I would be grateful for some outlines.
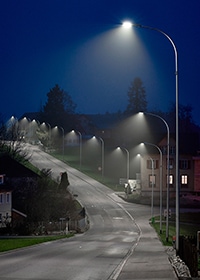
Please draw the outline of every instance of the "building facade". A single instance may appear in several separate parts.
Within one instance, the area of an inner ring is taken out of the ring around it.
[[[8,226],[11,222],[12,210],[12,191],[9,187],[5,185],[4,179],[5,175],[0,175],[0,228]]]
[[[162,195],[164,199],[167,197],[168,178],[167,177],[167,142],[164,138],[158,145],[162,154],[162,158],[155,146],[153,151],[152,147],[147,153],[145,153],[141,158],[141,195],[150,197],[152,194],[152,186],[153,188],[153,193],[155,200],[159,201],[162,189]],[[195,159],[192,155],[184,154],[179,154],[179,175],[180,197],[198,190],[200,191],[200,157]],[[170,139],[169,168],[169,197],[172,202],[175,201],[176,191],[176,170],[175,147],[175,141],[172,139]]]

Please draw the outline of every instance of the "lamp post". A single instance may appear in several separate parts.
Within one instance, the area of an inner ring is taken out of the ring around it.
[[[36,139],[36,131],[40,124],[41,123],[37,120],[33,119],[31,122],[31,126],[32,136],[32,143],[35,143]]]
[[[178,80],[178,54],[176,46],[174,42],[170,36],[163,31],[157,28],[152,27],[139,24],[133,24],[130,22],[124,22],[123,25],[124,27],[129,28],[132,26],[139,28],[149,29],[150,30],[158,32],[165,36],[170,42],[173,48],[175,57],[175,78],[176,104],[176,250],[178,253],[179,249],[179,230],[180,232],[179,223],[179,121],[178,117],[179,113],[179,107]]]
[[[162,164],[163,160],[162,153],[161,149],[156,145],[151,143],[145,142],[144,143],[145,145],[149,145],[153,146],[157,148],[160,154],[160,234],[162,234]]]
[[[167,131],[167,195],[166,208],[167,212],[166,217],[166,240],[168,243],[169,233],[169,151],[170,145],[169,143],[170,139],[170,135],[169,126],[167,122],[161,116],[151,113],[146,113],[147,112],[143,113],[157,118],[158,118],[162,121],[163,121],[166,127]]]
[[[26,139],[26,135],[28,140],[29,139],[30,142],[30,133],[31,127],[30,129],[31,124],[31,120],[29,118],[25,117],[22,117],[24,118],[20,120],[20,127],[21,127],[20,129],[22,130],[23,136],[22,136],[25,141]]]
[[[82,166],[82,136],[81,132],[80,132],[76,130],[77,131],[73,130],[71,131],[74,133],[78,133],[79,135],[79,146],[80,150],[79,148],[79,153],[80,159],[79,157],[80,163],[80,170]]]
[[[105,144],[104,146],[104,140],[100,137],[93,136],[93,138],[99,139],[100,140],[102,149],[101,148],[102,152],[102,171],[101,169],[102,173],[102,177],[104,177],[104,152],[105,146],[104,148]]]
[[[122,149],[120,150],[124,149],[126,151],[127,157],[127,184],[130,176],[130,154],[128,150],[126,148],[122,147],[118,147],[117,149]]]
[[[13,141],[18,140],[18,121],[16,117],[12,116],[11,116],[10,120],[9,118],[10,127],[9,127],[11,131],[11,140]]]
[[[41,124],[46,126],[47,125],[48,126],[49,138],[49,146],[50,148],[51,138],[51,125],[49,123],[45,122],[44,122]]]
[[[62,131],[62,137],[63,135],[62,140],[63,140],[62,143],[62,148],[63,160],[64,158],[64,131],[63,127],[59,126],[60,127],[56,126],[54,127],[56,128],[60,128]]]
[[[151,180],[152,185],[152,189],[151,204],[151,218],[153,224],[153,220],[154,212],[153,210],[154,206],[154,162],[152,158],[150,157],[149,157],[151,161],[152,169],[152,182]]]

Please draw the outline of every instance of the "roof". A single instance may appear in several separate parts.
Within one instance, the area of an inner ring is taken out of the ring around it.
[[[26,167],[9,156],[8,155],[4,155],[0,157],[0,174],[5,174],[7,178],[8,177],[13,177],[17,178],[24,177],[38,177],[38,175],[34,172]]]
[[[27,215],[23,213],[22,212],[17,210],[13,208],[12,209],[13,213],[14,213],[25,218],[27,218]]]
[[[0,193],[10,192],[14,191],[12,190],[14,189],[9,186],[5,184],[7,183],[3,184],[0,184]]]

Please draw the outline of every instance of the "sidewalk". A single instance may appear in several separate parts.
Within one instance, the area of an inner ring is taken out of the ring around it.
[[[149,279],[156,280],[156,279],[163,280],[171,280],[178,279],[174,270],[169,260],[167,252],[166,253],[167,248],[164,247],[160,241],[155,231],[149,223],[149,216],[145,215],[136,219],[136,221],[139,226],[141,230],[141,235],[138,243],[133,252],[127,261],[119,275],[117,280],[128,280],[132,279],[137,280],[145,280]]]

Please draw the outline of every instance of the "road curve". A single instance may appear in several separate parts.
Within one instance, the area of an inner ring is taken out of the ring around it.
[[[85,208],[90,221],[90,228],[86,233],[78,235],[69,239],[64,239],[57,241],[45,243],[41,245],[5,253],[0,255],[0,279],[19,280],[17,279],[59,280],[63,279],[76,280],[101,280],[116,279],[126,260],[137,243],[140,237],[140,229],[132,216],[127,210],[126,203],[113,193],[110,189],[80,172],[42,151],[36,146],[29,145],[28,149],[31,154],[31,163],[40,169],[44,168],[51,169],[53,179],[59,177],[60,172],[67,171],[69,178],[71,192],[78,195],[78,198]]]

